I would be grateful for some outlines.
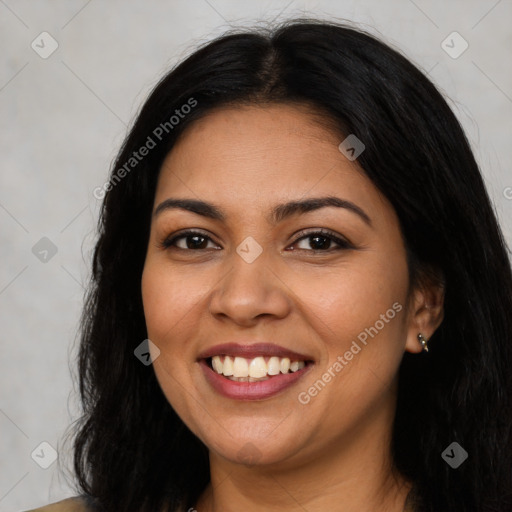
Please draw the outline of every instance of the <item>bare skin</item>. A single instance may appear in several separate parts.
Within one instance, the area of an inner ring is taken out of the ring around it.
[[[190,429],[210,448],[211,483],[194,506],[199,511],[278,511],[401,512],[411,484],[394,471],[389,450],[396,403],[397,374],[404,351],[419,353],[418,332],[429,338],[442,321],[442,291],[434,287],[410,288],[404,243],[394,209],[358,167],[338,150],[341,137],[319,124],[302,108],[286,105],[223,108],[192,124],[162,164],[153,209],[167,199],[187,198],[213,203],[226,217],[219,221],[182,209],[165,209],[153,218],[142,282],[142,294],[149,337],[161,352],[152,365],[166,398]],[[207,381],[198,361],[199,353],[217,344],[242,339],[251,342],[270,342],[312,357],[314,364],[305,375],[278,394],[262,400],[236,400],[219,394]],[[268,217],[272,208],[284,202],[332,196],[356,204],[364,216],[350,209],[331,206],[291,216],[274,223]],[[250,264],[235,249],[250,235],[263,250]],[[200,230],[199,239],[182,238],[166,249],[159,244],[184,229]],[[310,388],[331,368],[331,378],[320,391],[309,393]],[[373,325],[379,331],[362,344],[357,336]],[[345,356],[356,341],[360,349],[349,361]],[[343,246],[328,238],[331,234],[349,243]],[[341,356],[345,362],[337,372],[334,367]],[[247,464],[247,450],[252,450],[252,462]],[[322,228],[330,233],[311,236]]]

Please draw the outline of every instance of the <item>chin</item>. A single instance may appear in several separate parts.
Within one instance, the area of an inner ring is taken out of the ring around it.
[[[286,426],[286,433],[283,429],[280,435],[263,427],[253,435],[249,435],[248,429],[237,428],[226,431],[219,427],[223,434],[222,438],[214,439],[210,437],[203,438],[203,442],[207,445],[210,451],[227,460],[234,463],[252,466],[278,464],[290,458],[301,449],[301,440],[297,438],[296,430]],[[252,429],[256,428],[252,419]]]

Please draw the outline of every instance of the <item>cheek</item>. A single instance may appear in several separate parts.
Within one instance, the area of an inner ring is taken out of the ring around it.
[[[329,417],[336,422],[347,422],[347,416],[359,417],[365,409],[372,410],[387,391],[397,372],[403,353],[405,326],[405,304],[408,288],[408,273],[405,259],[401,252],[391,253],[382,258],[382,253],[375,252],[363,254],[351,264],[339,267],[328,275],[314,279],[303,280],[295,291],[307,308],[306,314],[313,329],[322,340],[324,353],[319,365],[320,380],[317,376],[306,383],[311,387],[302,389],[316,401],[319,408],[330,410]]]
[[[141,288],[144,312],[149,339],[153,338],[158,345],[170,345],[168,341],[177,330],[187,326],[187,316],[193,316],[194,308],[200,307],[201,298],[204,294],[204,290],[194,278],[178,272],[171,268],[164,262],[155,259],[147,261],[142,275]]]
[[[398,333],[401,327],[401,322],[396,320],[402,317],[397,310],[403,308],[407,296],[408,280],[406,263],[398,254],[396,258],[384,258],[376,253],[361,256],[358,260],[354,259],[352,264],[341,266],[328,273],[322,272],[297,281],[292,289],[304,306],[304,313],[315,325],[315,329],[324,339],[330,351],[342,351],[349,348],[352,340],[357,339],[358,335],[377,323],[377,329],[384,334]],[[403,307],[398,306],[392,307],[395,302]]]
[[[191,337],[186,334],[197,328],[197,323],[194,318],[194,305],[198,306],[198,299],[191,286],[178,272],[173,272],[165,262],[159,261],[155,258],[148,258],[144,268],[141,283],[141,290],[148,337],[160,350],[160,354],[153,363],[153,370],[161,388],[168,401],[179,415],[183,418],[190,419],[189,403],[185,399],[184,385],[189,380],[187,364],[183,356],[183,344]]]

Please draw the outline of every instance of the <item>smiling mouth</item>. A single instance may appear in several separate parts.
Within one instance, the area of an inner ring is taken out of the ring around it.
[[[268,380],[281,375],[294,373],[314,363],[310,360],[292,360],[288,357],[268,356],[259,356],[252,358],[247,358],[238,356],[220,355],[215,356],[204,359],[211,370],[229,380],[239,382],[259,382]]]

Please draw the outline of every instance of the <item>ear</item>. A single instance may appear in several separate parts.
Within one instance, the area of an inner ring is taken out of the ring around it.
[[[410,297],[408,308],[408,319],[407,338],[405,348],[408,352],[415,353],[419,353],[423,350],[422,346],[418,340],[418,334],[421,333],[428,341],[441,323],[444,317],[444,284],[440,282],[432,282],[424,283],[413,290]]]

